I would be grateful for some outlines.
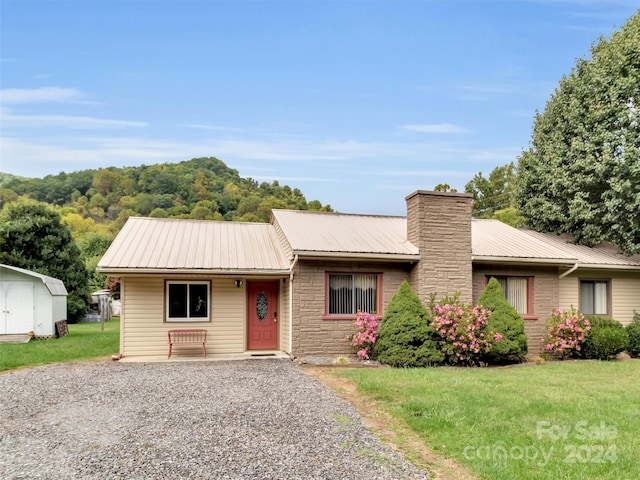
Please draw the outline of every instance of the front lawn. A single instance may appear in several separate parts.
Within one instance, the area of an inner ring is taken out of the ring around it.
[[[338,374],[352,380],[364,395],[379,402],[385,410],[404,422],[435,452],[453,459],[481,478],[489,480],[544,479],[640,479],[640,362],[565,361],[540,365],[503,368],[355,369],[338,370]]]
[[[59,338],[54,338],[46,340],[33,340],[25,344],[0,344],[0,371],[8,370],[20,367],[107,357],[113,354],[117,354],[119,350],[119,332],[120,326],[119,317],[115,317],[110,321],[104,323],[104,331],[102,331],[100,322],[72,324],[68,325],[69,335]]]

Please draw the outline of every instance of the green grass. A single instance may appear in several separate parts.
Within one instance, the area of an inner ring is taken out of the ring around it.
[[[81,323],[68,325],[69,335],[63,337],[44,340],[33,340],[25,344],[0,344],[0,371],[8,370],[23,367],[41,365],[45,364],[102,358],[119,353],[119,329],[120,325],[118,317],[114,317],[111,321],[105,322],[103,332],[100,323]]]
[[[640,362],[582,362],[555,362],[543,365],[506,368],[357,369],[339,370],[339,374],[355,382],[363,394],[382,403],[384,409],[403,421],[434,451],[452,458],[481,478],[489,480],[546,479],[640,479],[640,416],[638,412],[640,397]]]

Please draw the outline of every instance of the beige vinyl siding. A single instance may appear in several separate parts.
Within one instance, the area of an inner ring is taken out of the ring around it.
[[[633,321],[634,311],[640,312],[640,275],[636,275],[635,277],[631,276],[622,277],[614,277],[611,282],[612,312],[612,317],[625,325],[629,324]]]
[[[245,351],[246,342],[245,338],[246,324],[246,280],[240,288],[235,287],[233,279],[213,279],[212,306],[212,321],[209,328],[207,352],[214,354],[240,353]]]
[[[559,279],[559,303],[558,308],[564,311],[568,311],[572,308],[579,308],[579,277],[571,275],[564,278]]]
[[[617,272],[597,270],[579,270],[560,280],[560,309],[568,309],[572,306],[579,308],[579,279],[603,279],[610,280],[610,307],[612,318],[626,325],[633,321],[634,310],[640,312],[640,273],[630,272]]]
[[[203,328],[208,330],[207,354],[240,353],[245,351],[246,312],[246,302],[245,281],[241,288],[236,288],[233,279],[214,279],[199,277],[192,278],[180,277],[185,280],[212,280],[211,305],[211,322],[164,322],[165,281],[163,277],[146,276],[148,277],[130,277],[123,279],[122,289],[121,346],[121,353],[126,356],[153,356],[168,355],[167,331],[171,329],[190,328]]]
[[[121,327],[122,348],[121,353],[126,356],[166,355],[168,350],[167,345],[167,329],[163,325],[164,280],[160,277],[131,277],[126,279],[121,288],[121,297],[123,301],[123,311]]]
[[[290,283],[288,278],[286,282],[280,281],[279,298],[279,302],[280,304],[278,313],[279,329],[279,349],[288,353],[289,353],[290,348],[290,291],[289,287]]]

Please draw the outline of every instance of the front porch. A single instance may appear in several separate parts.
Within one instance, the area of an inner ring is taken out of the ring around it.
[[[291,360],[291,358],[287,353],[280,351],[248,351],[240,353],[214,354],[207,354],[206,359],[200,354],[173,354],[170,359],[165,355],[124,356],[118,361],[124,363],[164,363],[187,362],[204,362],[227,361],[247,360],[254,359],[258,360],[263,359],[282,359]]]

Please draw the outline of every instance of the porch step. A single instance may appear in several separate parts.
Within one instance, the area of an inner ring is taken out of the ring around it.
[[[0,343],[15,344],[24,343],[28,343],[31,339],[33,335],[25,334],[0,334]]]

